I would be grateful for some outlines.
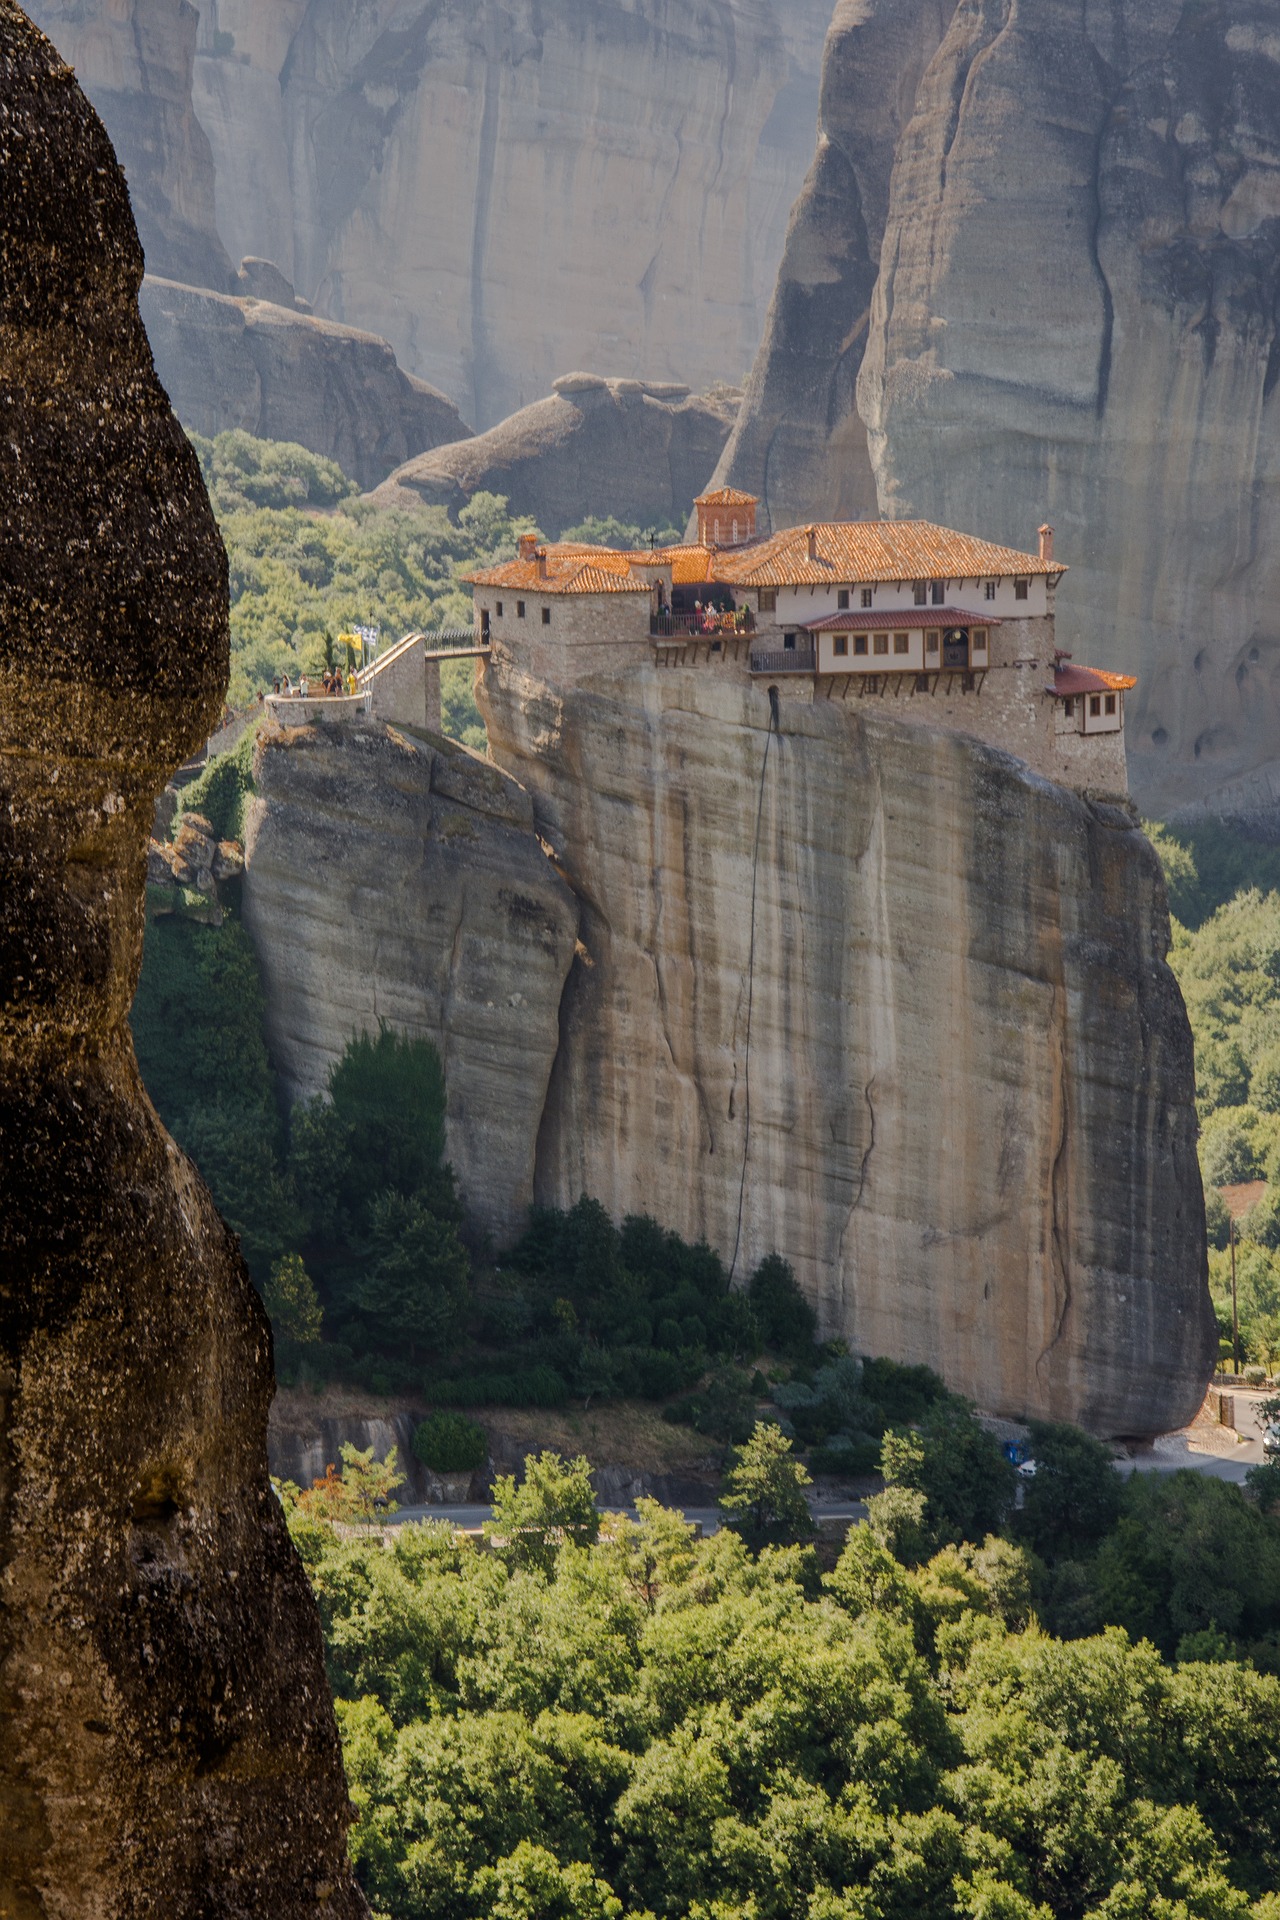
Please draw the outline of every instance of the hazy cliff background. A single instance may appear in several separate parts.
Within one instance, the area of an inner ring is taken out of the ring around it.
[[[828,0],[612,0],[421,0],[356,8],[338,0],[128,0],[124,5],[38,0],[30,12],[77,68],[111,130],[130,178],[151,273],[229,293],[241,256],[266,256],[324,316],[386,337],[405,370],[445,390],[478,429],[549,391],[552,378],[581,363],[604,373],[675,377],[695,385],[744,373],[756,348],[792,202],[810,158]]]

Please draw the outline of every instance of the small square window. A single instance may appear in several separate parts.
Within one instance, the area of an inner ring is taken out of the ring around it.
[[[776,589],[766,589],[762,588],[759,592],[759,611],[764,612],[775,612],[777,598]]]
[[[1115,694],[1109,694],[1105,696],[1105,713],[1108,715],[1115,715],[1117,708],[1117,698]]]
[[[521,619],[525,618],[525,602],[519,599],[516,604],[516,609],[517,617]]]
[[[848,635],[844,634],[834,635],[833,650],[834,655],[838,657],[848,657]]]
[[[984,590],[985,598],[988,602],[996,600],[997,590],[997,582],[989,578],[985,583]]]
[[[1064,702],[1064,716],[1069,719],[1074,717],[1075,707],[1074,697],[1067,697]]]
[[[923,606],[927,604],[927,582],[915,582],[913,590],[914,605]]]
[[[938,654],[939,646],[939,630],[928,630],[925,635],[926,654]]]
[[[1101,697],[1097,695],[1091,695],[1089,701],[1089,711],[1091,717],[1098,717],[1101,713]]]
[[[794,631],[784,633],[784,650],[795,650],[796,646],[796,633]]]
[[[878,656],[887,655],[889,648],[889,636],[885,633],[877,633],[874,637],[874,653]]]
[[[839,589],[837,596],[837,602],[838,610],[847,610],[849,606],[849,593],[848,589]]]
[[[863,609],[870,609],[873,602],[873,588],[864,586],[861,590],[861,605]]]
[[[503,614],[503,602],[499,600],[495,602],[496,612],[496,617],[501,618]]]
[[[855,655],[866,656],[868,651],[868,636],[865,634],[858,634],[854,636],[854,651]]]
[[[551,622],[551,611],[549,607],[545,606],[541,610],[541,621],[544,626],[549,626]]]
[[[931,603],[936,606],[944,605],[944,593],[945,583],[941,581],[933,581],[931,585]]]
[[[1026,578],[1015,580],[1015,599],[1019,601],[1026,601],[1029,596],[1029,582]]]
[[[907,632],[895,632],[893,639],[894,644],[893,649],[895,655],[906,655],[909,650],[909,637]]]
[[[986,651],[988,640],[987,629],[982,627],[975,627],[972,631],[972,645],[975,651]]]

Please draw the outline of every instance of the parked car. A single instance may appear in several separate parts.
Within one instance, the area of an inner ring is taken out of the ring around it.
[[[1264,1430],[1262,1438],[1262,1446],[1264,1454],[1269,1457],[1280,1456],[1280,1426],[1271,1425]]]

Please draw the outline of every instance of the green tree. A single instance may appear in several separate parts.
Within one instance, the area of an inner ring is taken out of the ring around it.
[[[526,1840],[495,1867],[484,1869],[475,1877],[475,1892],[489,1920],[621,1920],[623,1904],[585,1862],[575,1861],[563,1864],[547,1849]]]
[[[372,1202],[370,1267],[353,1292],[353,1300],[370,1322],[375,1340],[389,1346],[402,1342],[412,1360],[425,1349],[446,1350],[455,1338],[467,1295],[470,1262],[452,1223],[440,1220],[420,1201],[391,1190],[382,1193]]]
[[[807,1538],[813,1531],[813,1522],[803,1489],[812,1483],[809,1474],[793,1454],[791,1442],[774,1423],[758,1422],[749,1438],[734,1452],[719,1504],[726,1517],[726,1524],[741,1533],[745,1541],[757,1551],[768,1542],[789,1542]]]
[[[1070,1425],[1033,1422],[1030,1431],[1030,1446],[1037,1470],[1024,1485],[1024,1499],[1018,1529],[1037,1554],[1047,1560],[1088,1554],[1113,1527],[1120,1511],[1121,1486],[1109,1449],[1101,1442]]]
[[[562,1544],[589,1545],[597,1539],[601,1523],[590,1478],[590,1464],[582,1455],[568,1462],[551,1450],[525,1460],[525,1478],[518,1483],[513,1475],[499,1476],[493,1488],[493,1519],[485,1524],[485,1532],[499,1557],[509,1566],[551,1575]]]
[[[263,1294],[264,1304],[276,1332],[301,1345],[313,1344],[321,1338],[323,1312],[314,1287],[300,1255],[289,1252],[274,1264]]]
[[[748,1297],[766,1345],[783,1352],[804,1353],[811,1349],[816,1333],[816,1314],[797,1284],[791,1266],[775,1253],[763,1259],[752,1275],[748,1287]]]
[[[928,1408],[917,1431],[887,1431],[881,1448],[881,1468],[887,1490],[898,1487],[924,1495],[926,1538],[932,1548],[965,1540],[976,1541],[1000,1530],[1012,1507],[1016,1483],[1015,1472],[994,1437],[983,1427],[966,1402],[947,1394]]]
[[[404,1475],[399,1471],[397,1449],[392,1447],[382,1462],[376,1460],[374,1446],[359,1451],[351,1442],[343,1442],[339,1449],[342,1466],[338,1474],[331,1465],[323,1478],[299,1496],[295,1506],[311,1518],[371,1524],[379,1516],[392,1514],[398,1510],[393,1494],[404,1482]]]

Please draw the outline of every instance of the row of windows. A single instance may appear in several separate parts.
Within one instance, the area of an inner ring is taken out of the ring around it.
[[[878,633],[870,637],[872,643],[870,650],[875,656],[888,655],[890,634]],[[909,653],[909,634],[905,632],[893,632],[892,637],[894,655],[903,655]],[[838,657],[848,657],[850,636],[836,633],[833,637],[833,654]],[[927,630],[925,634],[925,650],[927,654],[937,654],[939,650],[940,630]],[[852,639],[854,656],[866,656],[869,650],[867,634],[853,634]],[[981,651],[987,647],[987,628],[976,628],[971,631],[974,650]]]
[[[526,605],[523,599],[515,601],[515,617],[522,619],[526,617]],[[541,624],[546,625],[551,625],[551,609],[545,606],[541,610]],[[503,618],[504,602],[499,600],[495,602],[496,617]]]
[[[915,582],[913,590],[913,601],[916,606],[945,604],[947,582],[942,581]],[[777,590],[762,588],[759,592],[759,611],[764,612],[777,611]],[[1021,578],[1014,581],[1015,598],[1023,602],[1029,598],[1029,579]],[[860,606],[865,610],[872,608],[874,591],[873,587],[861,587],[860,592]],[[842,612],[850,608],[850,589],[842,588],[837,590],[837,609]],[[993,578],[984,582],[984,597],[988,602],[996,600],[999,582]]]

